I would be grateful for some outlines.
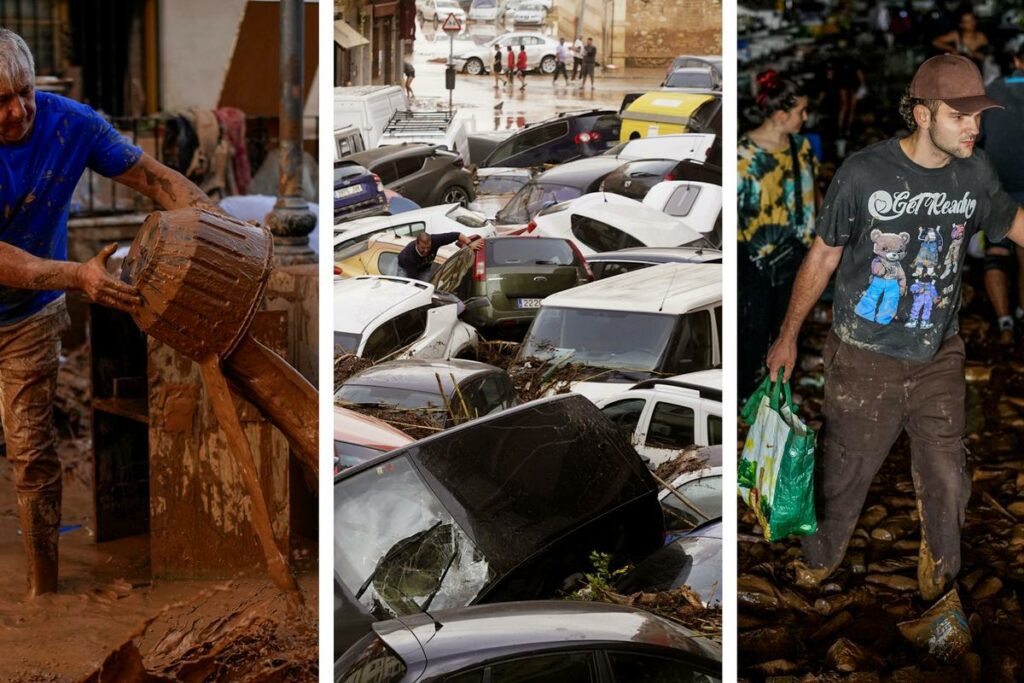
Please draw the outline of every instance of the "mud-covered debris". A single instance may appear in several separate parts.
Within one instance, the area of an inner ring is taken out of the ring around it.
[[[339,404],[358,412],[379,419],[404,432],[414,439],[421,439],[441,431],[444,427],[444,413],[425,409],[410,409],[386,406],[372,406]]]
[[[361,371],[374,365],[373,361],[362,358],[354,354],[348,353],[341,353],[336,349],[334,364],[334,377],[335,387],[339,387],[349,378],[353,375]]]
[[[916,646],[925,649],[938,660],[944,662],[954,662],[971,649],[972,642],[971,633],[957,592],[953,589],[923,614],[920,618],[898,624],[899,631],[904,637]]]
[[[678,453],[659,464],[654,473],[661,480],[669,482],[683,474],[702,470],[708,467],[706,460],[699,455],[700,447],[691,447],[679,451]]]
[[[609,589],[596,587],[576,593],[578,598],[639,608],[659,615],[684,626],[710,639],[720,643],[722,636],[722,610],[716,607],[705,607],[696,593],[688,585],[666,591],[650,592],[640,592],[629,595],[624,595]]]

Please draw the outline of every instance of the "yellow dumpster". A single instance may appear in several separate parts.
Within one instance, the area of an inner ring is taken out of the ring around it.
[[[717,98],[712,94],[690,93],[650,92],[636,99],[620,115],[622,120],[620,140],[625,141],[641,137],[648,137],[691,132],[691,119],[700,118],[701,108],[714,105]]]

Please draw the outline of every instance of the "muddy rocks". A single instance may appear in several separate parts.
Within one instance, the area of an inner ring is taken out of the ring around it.
[[[859,519],[858,526],[866,529],[870,531],[888,516],[888,510],[886,506],[881,504],[876,504],[868,507]]]
[[[864,582],[899,592],[905,592],[916,591],[918,587],[918,583],[916,579],[901,575],[895,574],[867,574]]]
[[[979,582],[971,592],[971,598],[975,601],[981,601],[992,597],[996,595],[1002,590],[1003,583],[997,576],[990,576]]]
[[[862,668],[866,665],[871,666],[874,658],[860,646],[852,640],[845,638],[839,638],[829,649],[826,655],[826,667],[844,673],[852,673]]]
[[[965,378],[967,382],[976,383],[988,382],[991,378],[992,372],[992,366],[984,365],[967,365],[965,368]]]
[[[885,543],[892,543],[905,537],[918,528],[918,522],[911,518],[910,514],[898,514],[889,517],[872,530],[870,535],[873,540]]]
[[[757,612],[773,612],[779,609],[780,602],[774,588],[770,582],[760,577],[748,574],[740,576],[737,582],[737,601],[742,608]]]

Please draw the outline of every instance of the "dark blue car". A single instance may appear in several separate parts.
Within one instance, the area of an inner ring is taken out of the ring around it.
[[[479,166],[485,168],[498,166],[523,168],[548,164],[559,164],[576,159],[598,155],[619,144],[621,121],[616,112],[608,110],[593,110],[584,112],[564,112],[551,119],[528,125],[514,133],[498,145]]]
[[[388,205],[380,178],[355,162],[347,161],[337,161],[334,167],[334,213],[335,221],[353,219],[386,213]]]

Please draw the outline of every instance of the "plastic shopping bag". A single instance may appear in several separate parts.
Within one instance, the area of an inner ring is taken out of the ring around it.
[[[751,427],[747,436],[738,469],[739,494],[756,515],[768,541],[773,541],[788,535],[810,535],[817,529],[814,507],[814,447],[815,435],[797,416],[792,401],[789,383],[781,381],[781,369],[778,383],[766,378],[744,406],[741,414]],[[780,404],[780,389],[785,400]]]

